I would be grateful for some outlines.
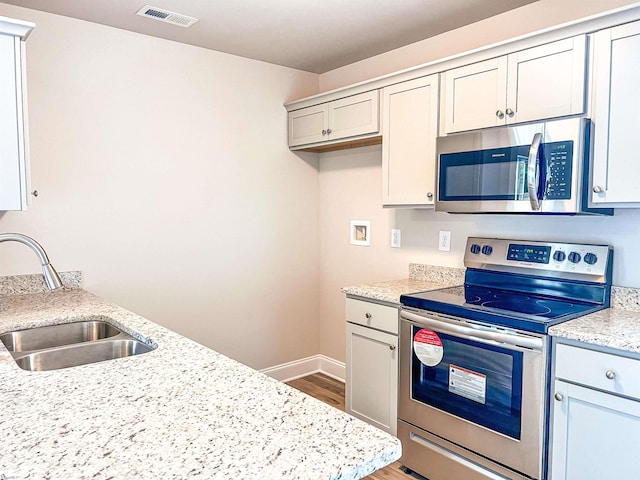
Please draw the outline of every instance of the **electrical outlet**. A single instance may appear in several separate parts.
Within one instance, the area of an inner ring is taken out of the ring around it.
[[[401,246],[401,230],[399,229],[392,229],[391,232],[391,247],[396,248],[400,248]]]
[[[451,232],[449,231],[440,231],[439,234],[439,250],[444,251],[450,251],[451,247]]]

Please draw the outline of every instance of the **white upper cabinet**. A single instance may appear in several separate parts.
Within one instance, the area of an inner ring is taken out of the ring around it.
[[[378,89],[333,101],[288,112],[289,134],[289,147],[294,147],[319,143],[327,143],[341,141],[351,138],[356,138],[379,134],[379,94]]]
[[[382,155],[382,202],[384,206],[418,205],[434,205],[436,158],[435,142],[437,135],[438,103],[438,74],[424,77],[383,88]]]
[[[28,143],[27,139],[24,46],[23,38],[29,33],[34,25],[0,17],[0,179],[0,211],[15,210],[25,210],[30,199],[30,184],[28,158]]]
[[[445,134],[494,126],[579,114],[585,111],[586,53],[586,35],[581,35],[499,57],[449,70],[442,74],[441,115],[441,133]]]
[[[594,143],[592,190],[592,204],[613,204],[617,207],[638,207],[640,203],[640,190],[637,179],[640,175],[640,163],[637,158],[638,113],[640,109],[640,90],[638,82],[640,71],[640,21],[628,24],[595,33],[594,63],[595,77],[594,94],[594,124],[595,128]]]

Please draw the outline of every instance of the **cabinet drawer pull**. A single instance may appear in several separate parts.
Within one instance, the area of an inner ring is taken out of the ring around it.
[[[367,312],[366,314],[365,312],[365,316],[367,319],[371,319],[372,318],[372,314]]]
[[[433,194],[432,192],[428,192],[427,195],[428,198],[431,199],[433,198]]]
[[[554,398],[558,401],[562,401],[564,398],[562,394],[558,392],[559,393],[555,393]]]
[[[327,130],[323,129],[322,132],[322,134],[323,136],[327,134]]]
[[[502,110],[498,110],[496,111],[496,115],[499,119],[503,119],[504,117],[504,112]]]
[[[605,190],[600,186],[598,185],[594,185],[593,188],[593,192],[596,193],[601,193]]]
[[[510,117],[513,117],[515,113],[511,108],[507,108],[505,113]]]
[[[396,347],[395,345],[389,345],[390,350],[393,351],[397,348]]]
[[[612,380],[616,377],[616,373],[615,372],[611,370],[607,370],[605,374],[606,378]]]
[[[327,134],[331,134],[332,132],[332,130],[331,129],[327,129]]]

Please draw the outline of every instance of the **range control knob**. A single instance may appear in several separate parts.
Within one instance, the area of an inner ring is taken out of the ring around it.
[[[487,256],[491,255],[493,249],[492,248],[490,245],[484,245],[481,250],[483,254]]]
[[[480,253],[481,249],[481,247],[480,246],[476,244],[472,244],[470,248],[470,252],[473,254],[476,254]]]
[[[598,259],[596,255],[592,253],[588,253],[584,255],[584,262],[590,265],[594,265],[597,261]]]
[[[553,259],[558,262],[561,262],[565,260],[566,256],[566,255],[563,251],[559,250],[556,250],[553,255]]]
[[[581,259],[581,255],[579,253],[575,252],[570,252],[568,256],[568,258],[569,262],[574,263],[574,264],[579,263]]]

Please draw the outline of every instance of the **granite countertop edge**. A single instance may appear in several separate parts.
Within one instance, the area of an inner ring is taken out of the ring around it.
[[[146,319],[79,288],[60,291],[1,296],[0,301],[0,332],[101,317],[146,341],[158,345],[157,350],[136,356],[47,372],[29,372],[20,369],[4,346],[0,343],[0,409],[0,430],[4,433],[0,448],[0,478],[44,478],[147,479],[166,478],[355,480],[389,464],[401,457],[401,445],[398,439],[339,410]]]
[[[549,335],[553,337],[581,342],[586,346],[603,347],[616,350],[622,353],[640,354],[640,289],[614,286],[612,290],[611,307],[549,328]],[[448,287],[464,283],[464,277],[459,277],[456,269],[446,269],[446,275],[441,275],[444,267],[431,267],[424,265],[411,264],[409,278],[368,284],[344,287],[340,290],[347,295],[365,300],[381,301],[400,307],[400,295]]]

